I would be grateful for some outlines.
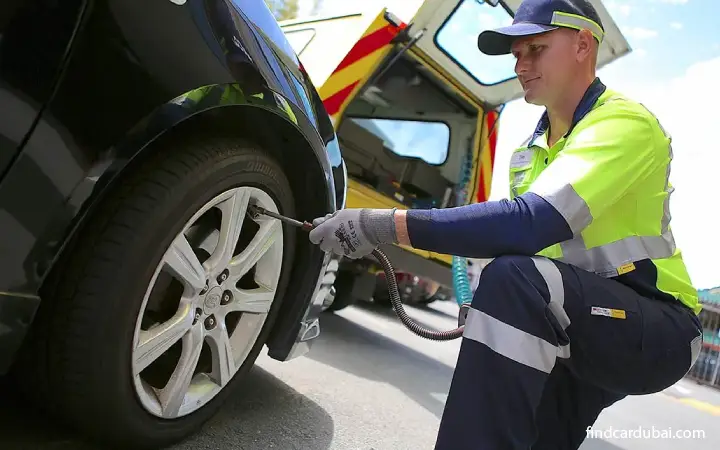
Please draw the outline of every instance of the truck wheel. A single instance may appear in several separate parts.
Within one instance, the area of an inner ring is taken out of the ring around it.
[[[284,295],[294,255],[295,232],[272,218],[246,216],[246,207],[250,202],[279,213],[294,216],[294,201],[291,188],[280,166],[258,147],[235,140],[215,140],[173,142],[127,172],[85,226],[65,258],[51,297],[42,302],[32,339],[38,354],[46,356],[34,367],[45,372],[44,386],[25,386],[25,390],[39,390],[52,411],[93,438],[125,448],[163,448],[193,433],[218,410],[225,398],[241,383],[264,345]]]

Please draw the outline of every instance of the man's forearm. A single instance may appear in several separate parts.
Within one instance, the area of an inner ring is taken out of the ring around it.
[[[572,233],[564,218],[546,201],[534,194],[526,194],[515,199],[478,203],[455,208],[420,210],[398,210],[395,214],[395,226],[398,243],[419,249],[460,256],[479,258],[491,258],[506,254],[521,254],[532,255],[549,246],[572,238]]]

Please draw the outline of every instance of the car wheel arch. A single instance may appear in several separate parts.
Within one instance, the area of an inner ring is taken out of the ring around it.
[[[83,212],[79,213],[59,246],[43,277],[39,291],[42,298],[44,292],[52,292],[55,281],[53,275],[62,264],[63,254],[71,252],[75,238],[81,232],[83,224],[93,213],[106,194],[118,183],[122,182],[122,174],[158,149],[167,148],[168,141],[202,133],[215,137],[236,138],[249,141],[268,151],[281,165],[288,177],[294,192],[313,192],[312,196],[296,195],[296,210],[299,218],[307,220],[326,214],[334,199],[329,198],[322,164],[308,139],[282,112],[254,105],[240,104],[230,106],[211,107],[194,113],[154,133],[148,138],[138,142],[137,136],[144,133],[129,133],[123,142],[124,150],[104,169],[92,191],[82,203]],[[300,321],[294,319],[298,314],[294,293],[299,296],[308,289],[304,279],[316,264],[304,264],[303,260],[316,261],[322,258],[317,249],[310,245],[308,239],[297,239],[295,248],[296,262],[283,303],[274,328],[268,338],[268,346],[272,348],[274,342],[284,343],[288,338],[287,333],[280,333],[278,328],[294,327]],[[135,152],[128,152],[129,142],[134,142]],[[154,119],[148,118],[143,121],[146,128]],[[286,316],[294,317],[290,321],[284,320]]]

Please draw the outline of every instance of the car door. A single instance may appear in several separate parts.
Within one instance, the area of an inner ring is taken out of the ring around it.
[[[15,158],[33,127],[43,107],[51,97],[59,72],[70,50],[69,44],[77,29],[81,13],[86,4],[86,0],[64,0],[60,2],[48,0],[1,0],[0,5],[0,179]]]
[[[415,45],[433,66],[458,82],[467,92],[478,100],[492,106],[497,106],[521,97],[523,91],[514,73],[514,59],[513,55],[489,56],[478,51],[477,38],[482,31],[511,24],[515,13],[522,0],[425,0],[416,13],[409,26],[409,34],[414,35],[421,30],[425,31]],[[601,0],[591,0],[602,20],[606,36],[600,48],[598,60],[598,68],[606,65],[631,51],[629,44]]]

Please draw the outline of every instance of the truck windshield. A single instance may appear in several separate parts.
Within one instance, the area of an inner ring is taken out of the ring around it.
[[[447,158],[450,138],[450,130],[447,124],[440,122],[434,122],[414,120],[353,118],[349,119],[381,139],[387,149],[403,157],[414,157],[419,158],[432,165],[439,165],[444,164]]]
[[[463,0],[440,28],[435,37],[435,44],[461,67],[483,85],[493,85],[506,81],[515,77],[514,69],[515,61],[513,55],[491,56],[485,55],[479,51],[477,44],[478,35],[484,30],[511,25],[513,17],[504,6],[502,1],[494,7],[480,0]]]

